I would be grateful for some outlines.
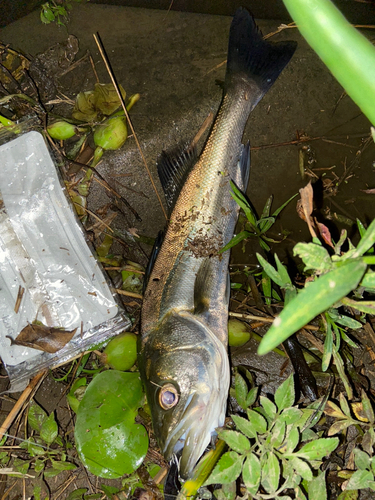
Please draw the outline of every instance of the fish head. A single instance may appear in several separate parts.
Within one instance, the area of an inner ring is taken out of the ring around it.
[[[149,337],[150,341],[146,341],[140,352],[139,362],[145,385],[148,403],[151,411],[154,431],[163,455],[169,461],[174,454],[181,453],[180,466],[180,475],[184,480],[190,476],[196,463],[205,450],[217,428],[224,424],[226,405],[230,379],[229,363],[226,347],[209,329],[200,318],[190,313],[180,311],[169,315]]]

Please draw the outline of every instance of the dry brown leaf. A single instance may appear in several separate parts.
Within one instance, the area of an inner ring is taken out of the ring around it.
[[[320,235],[326,244],[330,246],[330,247],[334,249],[335,248],[333,244],[331,239],[331,235],[329,230],[327,226],[322,223],[318,222],[315,218],[315,223],[319,231]]]
[[[15,339],[9,336],[6,337],[10,339],[12,345],[18,345],[40,350],[49,353],[55,353],[64,347],[72,338],[76,332],[77,328],[71,331],[64,330],[60,328],[49,327],[42,324],[29,324],[25,327],[24,327]]]

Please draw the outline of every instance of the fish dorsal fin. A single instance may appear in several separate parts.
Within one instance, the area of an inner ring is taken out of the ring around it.
[[[147,287],[148,282],[152,271],[157,257],[159,253],[162,243],[164,239],[164,232],[160,230],[156,238],[151,252],[148,264],[146,268],[143,283],[143,293],[144,293]]]
[[[197,159],[196,148],[186,147],[183,148],[179,147],[169,152],[163,151],[160,156],[157,162],[157,167],[158,173],[165,197],[167,206],[169,213],[171,212],[182,188],[182,187],[186,180],[187,176]]]

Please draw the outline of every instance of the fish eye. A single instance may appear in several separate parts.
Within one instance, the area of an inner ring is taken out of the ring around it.
[[[161,387],[161,388],[159,392],[159,403],[161,407],[165,410],[167,410],[173,408],[178,403],[179,397],[178,391],[174,385],[170,383],[168,383]]]

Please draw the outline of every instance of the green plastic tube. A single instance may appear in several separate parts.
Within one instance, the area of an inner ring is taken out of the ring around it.
[[[361,109],[373,125],[375,125],[375,47],[357,30],[349,23],[338,9],[334,6],[330,0],[284,0],[284,3],[303,36],[329,69],[348,94]]]

